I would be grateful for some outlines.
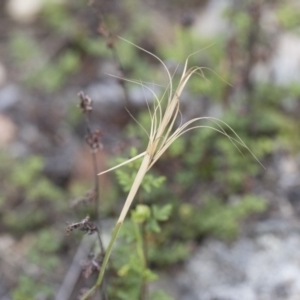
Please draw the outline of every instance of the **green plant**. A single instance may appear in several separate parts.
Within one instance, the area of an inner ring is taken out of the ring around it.
[[[228,239],[232,239],[236,237],[239,231],[241,221],[246,219],[250,215],[254,213],[260,213],[266,211],[267,205],[263,198],[250,194],[243,197],[235,203],[231,204],[225,203],[218,199],[214,199],[210,197],[205,197],[205,203],[200,207],[196,208],[189,204],[185,204],[180,207],[179,216],[182,226],[182,234],[186,240],[192,240],[208,234],[219,238]]]
[[[23,275],[19,277],[18,287],[13,291],[12,295],[12,299],[15,300],[24,300],[22,299],[35,300],[38,294],[41,297],[46,298],[46,299],[51,296],[53,296],[53,291],[49,286],[49,285],[45,283],[41,283],[34,279],[28,276]]]
[[[62,243],[61,234],[56,231],[55,229],[43,229],[37,233],[36,240],[31,250],[28,254],[29,262],[36,265],[40,267],[45,271],[50,273],[56,269],[59,266],[60,262],[58,257],[58,253],[60,249]]]
[[[51,208],[53,211],[64,211],[67,207],[65,202],[61,201],[63,197],[63,191],[55,185],[43,174],[44,164],[43,158],[38,156],[32,156],[21,160],[15,161],[9,156],[4,154],[0,157],[2,169],[0,174],[2,194],[5,200],[2,206],[5,213],[1,213],[2,221],[3,225],[17,234],[22,234],[31,229],[37,229],[47,224],[50,220],[50,216],[45,212],[45,207]]]
[[[37,71],[28,78],[27,81],[28,84],[37,87],[42,87],[48,92],[52,92],[56,91],[62,87],[66,82],[69,76],[78,72],[80,65],[80,55],[77,51],[71,50],[66,50],[59,56],[53,64],[45,66]]]
[[[277,10],[277,16],[280,23],[285,29],[290,29],[294,30],[298,28],[299,28],[300,24],[299,20],[300,14],[298,8],[292,3],[285,3],[281,5],[280,4]]]
[[[27,35],[27,36],[19,32],[15,32],[10,36],[9,45],[10,50],[13,58],[16,62],[22,64],[26,64],[30,63],[34,59],[41,56],[41,50],[37,43],[36,42],[31,36]]]
[[[111,281],[109,290],[110,292],[110,296],[114,299],[131,299],[135,300],[142,299],[148,299],[147,294],[147,284],[152,281],[157,280],[158,276],[149,268],[148,261],[148,249],[155,240],[153,235],[161,230],[160,227],[160,223],[167,221],[169,219],[171,212],[171,205],[159,206],[155,205],[151,207],[143,204],[138,204],[135,209],[131,211],[131,218],[125,222],[120,233],[120,237],[124,240],[115,250],[112,261],[112,268],[116,271],[116,275]]]
[[[127,168],[120,169],[116,170],[116,174],[118,182],[124,192],[129,192],[132,185],[133,184],[136,173],[138,170],[139,166],[139,162],[137,161],[133,161],[129,163]],[[158,188],[161,186],[166,179],[164,176],[156,176],[150,173],[146,174],[143,181],[141,185],[142,189],[147,193],[151,193],[153,189]],[[135,157],[137,154],[137,150],[136,148],[132,148],[130,152],[130,157]],[[127,160],[121,159],[117,159],[116,162],[119,163],[125,162]]]
[[[30,240],[33,240],[32,246],[29,242],[28,253],[25,254],[20,251],[20,256],[24,265],[24,271],[19,276],[17,284],[12,293],[12,299],[17,300],[25,299],[34,300],[39,295],[46,298],[53,297],[54,289],[49,283],[53,273],[60,264],[59,255],[62,246],[61,233],[61,229],[53,227],[49,228],[49,224],[53,224],[53,218],[61,212],[66,213],[66,203],[62,200],[67,196],[64,192],[54,184],[43,174],[44,166],[44,159],[39,156],[31,156],[20,159],[16,159],[7,154],[0,153],[0,162],[1,166],[0,179],[0,187],[3,199],[0,216],[1,217],[0,228],[6,230],[19,238],[28,236],[28,232],[31,232]],[[42,273],[41,278],[36,278],[27,270],[27,266],[33,266]],[[50,210],[53,214],[48,214]]]
[[[167,73],[169,80],[169,86],[165,94],[165,98],[160,99],[153,93],[155,99],[153,111],[149,110],[151,121],[151,125],[147,134],[149,139],[146,151],[109,170],[112,170],[139,158],[143,158],[139,169],[130,190],[114,230],[104,258],[102,267],[100,271],[98,279],[95,285],[83,296],[83,300],[88,298],[102,282],[108,260],[112,251],[113,246],[124,221],[128,211],[145,176],[149,170],[176,139],[190,130],[198,128],[209,128],[218,132],[226,136],[236,147],[241,146],[250,151],[246,145],[233,130],[231,127],[222,121],[215,118],[207,117],[195,118],[185,123],[173,131],[172,131],[179,112],[179,99],[184,88],[190,77],[195,73],[199,72],[203,76],[201,67],[193,67],[187,70],[188,60],[186,60],[183,72],[179,84],[174,92],[172,78],[165,64],[155,55],[135,45],[133,45],[158,59],[164,67]],[[204,121],[210,120],[214,126],[206,125],[195,125],[195,122]],[[228,135],[223,126],[233,133],[234,137]],[[164,99],[166,102],[165,107],[161,104]]]
[[[152,281],[157,279],[157,275],[149,268],[148,261],[148,248],[155,247],[155,235],[161,231],[161,223],[167,221],[171,214],[172,207],[170,204],[162,205],[153,204],[153,199],[148,200],[148,195],[152,196],[154,190],[158,190],[166,179],[161,176],[154,176],[149,173],[146,174],[140,190],[138,198],[140,203],[132,210],[130,219],[125,222],[120,233],[122,241],[116,248],[113,257],[110,272],[114,272],[115,276],[111,279],[109,289],[109,295],[114,299],[148,299],[147,294],[147,284]],[[117,170],[116,175],[118,183],[124,192],[128,192],[133,183],[134,177],[139,167],[139,161],[132,161],[121,170]],[[129,155],[134,157],[137,153],[136,149],[132,148]],[[122,163],[125,160],[117,159],[116,162]],[[148,205],[144,204],[147,201]]]

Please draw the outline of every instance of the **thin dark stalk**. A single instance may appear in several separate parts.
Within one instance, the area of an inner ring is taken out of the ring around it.
[[[95,215],[96,223],[99,224],[100,214],[99,210],[100,186],[98,172],[99,174],[97,155],[97,150],[91,150],[92,161],[94,173],[94,191],[95,195],[94,199],[95,203]],[[103,284],[100,288],[101,292],[100,300],[108,300],[106,278],[104,275]],[[100,249],[100,255],[104,257],[105,251],[104,246],[100,235],[99,230],[97,230],[97,235],[99,243]],[[89,134],[92,132],[90,126],[90,122],[87,113],[86,116],[87,130]]]
[[[90,114],[93,109],[92,104],[92,100],[86,95],[80,91],[79,96],[81,100],[80,106],[84,114],[85,118],[87,136],[86,137],[86,141],[90,148],[92,160],[94,180],[94,184],[93,191],[94,195],[93,199],[95,203],[95,217],[97,226],[96,232],[99,243],[100,251],[98,258],[101,257],[101,265],[103,259],[105,255],[105,250],[100,234],[99,227],[98,229],[100,218],[100,210],[99,206],[100,198],[100,186],[98,174],[100,171],[98,167],[97,153],[101,149],[100,138],[102,134],[102,130],[92,130],[91,125],[90,118]],[[100,288],[100,300],[108,300],[106,279],[104,275],[103,284]]]
[[[120,75],[119,73],[120,77],[124,77],[125,73],[123,66],[122,66],[120,58],[118,54],[115,46],[114,37],[111,32],[107,29],[104,19],[104,17],[100,9],[95,7],[95,3],[91,4],[93,10],[96,17],[99,21],[99,24],[98,33],[103,36],[106,41],[107,48],[111,51],[114,63],[121,74]],[[122,88],[124,96],[125,106],[129,106],[130,103],[128,90],[124,81],[120,80],[118,81]]]
[[[100,172],[98,168],[97,154],[97,150],[91,149],[92,162],[93,166],[94,174],[94,191],[95,211],[95,218],[98,224],[99,220],[99,216],[100,218],[99,211],[100,189],[99,178],[98,173]],[[90,135],[92,134],[92,130],[90,124],[89,112],[86,112],[85,114],[86,130],[88,135]]]
[[[95,208],[96,220],[98,224],[99,222],[99,206],[100,190],[99,177],[97,174],[99,173],[98,166],[97,157],[97,153],[94,151],[92,151],[92,157],[94,173],[94,184],[95,202]],[[103,252],[102,250],[104,249],[101,249],[102,253]]]
[[[115,47],[115,46],[111,47],[110,47],[112,54],[115,65],[117,66],[120,73],[121,77],[124,77],[124,69],[121,63],[119,56]],[[129,106],[130,102],[129,97],[128,90],[126,86],[126,84],[124,80],[119,80],[119,84],[121,85],[124,95],[124,98],[126,106]]]
[[[91,131],[90,118],[89,113],[91,112],[86,112],[85,115],[86,129],[87,133],[90,134],[91,134],[92,130]]]

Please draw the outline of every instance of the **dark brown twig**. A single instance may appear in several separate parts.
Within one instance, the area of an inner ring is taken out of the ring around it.
[[[106,44],[107,47],[111,52],[114,63],[120,73],[121,74],[117,74],[122,78],[125,77],[125,71],[122,64],[116,48],[114,35],[106,27],[103,15],[99,9],[99,8],[96,9],[93,1],[90,5],[93,9],[95,15],[99,21],[98,30],[97,30],[100,35],[104,37]],[[118,80],[118,81],[122,88],[124,96],[125,104],[125,106],[129,106],[130,102],[130,100],[128,90],[126,84],[123,80]]]
[[[94,172],[94,190],[95,208],[96,220],[99,221],[99,207],[100,187],[98,175],[99,172],[97,158],[97,153],[102,147],[100,140],[103,134],[102,130],[99,129],[92,131],[90,123],[90,114],[93,109],[93,103],[92,99],[81,91],[78,95],[80,99],[80,102],[79,106],[85,116],[87,134],[85,138],[86,142],[91,150],[92,161]]]
[[[93,196],[95,203],[95,212],[97,223],[99,223],[100,213],[99,205],[100,191],[100,187],[98,175],[99,171],[98,166],[97,155],[98,151],[102,149],[102,145],[100,140],[103,134],[102,130],[98,129],[92,130],[90,122],[90,114],[93,109],[93,102],[91,98],[87,95],[81,91],[78,95],[80,99],[79,107],[81,108],[82,112],[85,116],[86,128],[86,133],[85,140],[91,151],[92,160],[94,177],[94,181]],[[98,228],[96,227],[95,231],[98,237],[99,244],[100,248],[100,252],[99,256],[102,257],[104,256],[105,252],[104,246]],[[103,299],[105,300],[107,299],[106,288],[104,284],[101,290]],[[93,260],[97,261],[97,257]]]

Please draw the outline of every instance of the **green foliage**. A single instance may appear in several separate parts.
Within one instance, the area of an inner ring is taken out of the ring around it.
[[[209,234],[224,239],[231,239],[236,237],[239,231],[239,223],[253,213],[260,213],[266,210],[267,206],[265,200],[254,195],[249,194],[240,199],[237,203],[230,205],[221,202],[220,200],[208,198],[204,205],[200,208],[196,209],[190,205],[186,204],[181,207],[179,211],[179,215],[182,223],[182,234],[188,239],[190,239]]]
[[[226,137],[223,137],[218,133],[208,129],[202,129],[204,130],[194,131],[189,134],[182,137],[178,144],[175,142],[170,151],[171,158],[182,158],[178,163],[179,168],[175,173],[175,180],[184,190],[188,190],[198,182],[205,180],[212,179],[223,186],[223,190],[228,195],[233,192],[243,192],[246,184],[248,180],[258,175],[263,169],[244,148],[240,147],[241,154]],[[257,93],[254,94],[252,99],[253,109],[250,113],[242,115],[239,110],[233,109],[224,113],[223,120],[232,127],[260,161],[265,157],[273,152],[279,144],[283,144],[285,140],[294,140],[289,138],[293,134],[295,127],[295,121],[280,111],[278,107],[278,100],[284,92],[277,88],[276,97],[269,96],[268,90],[273,88],[268,84],[257,89]],[[215,124],[206,122],[205,125],[209,125],[213,126]],[[233,135],[228,129],[227,134]],[[166,161],[165,164],[171,164],[171,162]]]
[[[191,77],[187,85],[190,92],[196,95],[203,94],[201,95],[211,97],[213,100],[220,99],[223,92],[228,86],[227,82],[230,82],[230,75],[222,65],[224,61],[224,43],[223,39],[218,37],[211,40],[206,38],[202,38],[197,34],[191,30],[186,30],[179,27],[175,29],[175,38],[173,43],[159,49],[160,56],[166,60],[173,59],[177,62],[184,63],[189,54],[196,53],[189,58],[189,66],[200,66],[205,68],[192,77]]]
[[[10,182],[15,185],[22,188],[29,188],[32,184],[33,181],[38,179],[39,175],[42,171],[44,166],[43,159],[37,156],[33,156],[28,159],[21,161],[14,165],[10,168],[9,173],[5,176],[8,176]],[[10,163],[6,165],[7,169],[11,162],[11,158],[8,157],[8,161],[10,161]]]
[[[185,139],[181,137],[180,136],[168,149],[168,154],[173,158],[180,156],[181,156],[185,148]]]
[[[16,32],[10,35],[9,46],[11,53],[13,59],[15,59],[17,64],[28,63],[32,61],[34,59],[41,56],[41,50],[34,39],[30,36],[20,32]]]
[[[177,26],[174,30],[174,38],[172,43],[169,43],[160,48],[159,49],[159,55],[164,59],[171,59],[177,62],[184,63],[187,57],[186,54],[187,53],[191,54],[199,50],[199,45],[208,46],[211,42],[200,39],[198,34],[192,30],[184,30],[181,26]],[[197,58],[200,55],[196,55],[191,57],[191,64],[196,64]]]
[[[204,197],[205,203],[200,207],[190,204],[185,203],[176,205],[170,218],[163,230],[155,239],[155,243],[148,244],[148,258],[151,264],[161,268],[184,261],[190,254],[190,246],[193,241],[201,239],[206,236],[213,236],[224,239],[232,239],[236,237],[239,232],[240,224],[251,215],[260,213],[265,211],[267,207],[266,202],[261,198],[254,195],[246,195],[237,202],[232,204],[225,203],[217,199]],[[168,210],[165,208],[160,211]]]
[[[148,110],[144,110],[146,111],[141,111],[137,117],[137,120],[139,125],[140,123],[139,129],[141,130],[137,130],[137,124],[136,122],[132,122],[127,125],[126,128],[126,136],[127,134],[129,138],[139,138],[142,145],[146,145],[148,141],[148,136],[144,130],[141,129],[144,128],[151,128],[151,121]]]
[[[170,297],[166,292],[159,290],[160,291],[156,291],[152,293],[149,299],[150,300],[174,300],[174,298]]]
[[[178,241],[172,241],[172,235],[164,235],[165,242],[162,242],[160,238],[156,245],[150,245],[148,252],[149,258],[149,262],[155,266],[159,268],[165,268],[173,265],[177,263],[182,262],[188,258],[190,254],[189,246],[186,242]]]
[[[152,232],[150,231],[157,233],[161,232],[161,228],[159,224],[159,222],[166,221],[170,218],[172,210],[173,209],[172,204],[160,205],[160,206],[153,204],[151,207],[151,218],[149,217],[145,229],[146,227],[146,230]]]
[[[38,228],[46,225],[49,221],[48,216],[45,211],[37,210],[35,206],[30,206],[22,210],[23,211],[17,210],[9,210],[3,215],[2,220],[4,226],[9,228],[13,233],[18,235],[26,233],[28,231],[36,230]]]
[[[114,270],[116,270],[117,276],[112,279],[112,283],[109,289],[110,296],[114,299],[131,299],[135,300],[140,299],[140,294],[146,284],[157,279],[157,275],[153,271],[149,269],[147,262],[148,258],[147,250],[150,243],[155,248],[155,233],[161,232],[161,223],[167,221],[171,215],[172,208],[172,204],[160,205],[156,205],[137,204],[135,208],[131,212],[131,216],[130,220],[126,220],[121,229],[121,235],[124,241],[116,248],[112,261]],[[130,188],[141,161],[135,161],[127,165],[124,170],[119,169],[116,173],[118,182],[124,191],[128,191]],[[144,194],[148,194],[161,186],[165,179],[164,177],[156,177],[147,173],[139,196],[143,199]],[[131,149],[131,155],[135,156],[137,153],[136,149]],[[154,293],[151,298],[156,297]]]
[[[14,159],[5,153],[0,153],[0,162],[1,166],[0,177],[0,188],[3,199],[0,216],[0,227],[17,236],[23,235],[34,231],[35,242],[26,255],[26,257],[22,257],[28,264],[37,266],[43,273],[43,283],[34,278],[25,275],[21,275],[17,284],[12,293],[12,300],[18,300],[25,299],[34,300],[38,297],[45,299],[49,299],[53,297],[54,291],[49,283],[53,277],[53,273],[61,264],[59,254],[62,242],[61,237],[61,225],[58,231],[53,226],[49,228],[49,223],[53,223],[58,214],[66,210],[66,201],[62,200],[67,197],[64,192],[50,181],[43,173],[44,167],[44,159],[39,156],[31,156],[21,159]]]
[[[157,163],[159,171],[167,169],[164,175],[169,177],[167,188],[162,187],[167,177],[157,175],[155,171],[146,175],[129,220],[125,222],[121,232],[123,239],[117,246],[112,263],[112,277],[109,293],[112,299],[140,299],[141,287],[159,277],[148,266],[163,267],[183,261],[190,255],[190,245],[208,236],[226,239],[235,238],[243,221],[253,214],[265,212],[267,202],[251,193],[251,185],[261,173],[262,169],[245,148],[237,151],[229,140],[210,130],[201,130],[183,136],[172,145],[162,160]],[[246,1],[225,12],[231,23],[232,40],[228,41],[221,37],[210,40],[199,37],[192,30],[176,27],[174,33],[174,43],[162,45],[151,45],[162,59],[183,62],[189,54],[214,43],[208,50],[201,51],[190,58],[190,64],[206,67],[204,73],[200,72],[188,82],[189,93],[220,103],[222,119],[235,130],[260,161],[264,162],[279,146],[296,151],[300,148],[298,135],[299,122],[282,111],[282,100],[289,94],[296,103],[300,94],[299,86],[279,87],[272,83],[258,83],[251,80],[252,66],[247,66],[249,44],[253,39],[256,44],[252,49],[263,49],[267,41],[261,31],[255,38],[250,36],[255,24]],[[50,272],[58,266],[57,255],[61,242],[55,231],[42,229],[48,222],[48,211],[65,211],[64,193],[43,175],[44,162],[40,157],[31,157],[17,163],[0,158],[3,169],[0,174],[0,187],[3,192],[0,198],[1,221],[6,228],[20,234],[30,230],[37,230],[37,242],[28,257],[31,263],[37,264]],[[67,42],[51,60],[51,64],[41,68],[28,79],[28,83],[49,92],[55,92],[67,83],[69,77],[81,70],[82,58],[97,59],[111,59],[112,54],[104,38],[94,36],[73,14],[72,8],[84,2],[79,1],[74,4],[49,4],[42,13],[43,25]],[[160,82],[161,72],[151,60],[147,61],[140,50],[123,41],[116,41],[116,49],[128,77],[153,81],[144,77],[150,74]],[[43,51],[33,38],[16,33],[10,37],[11,53],[17,64],[29,64],[43,56]],[[148,16],[132,14],[132,9],[140,3],[135,0],[120,3],[131,18],[123,35],[132,42],[142,46],[146,37],[151,37]],[[30,278],[21,277],[12,299],[36,299],[36,293],[52,294],[41,285],[34,285]],[[282,3],[277,10],[278,21],[285,29],[297,29],[299,25],[299,12],[291,6]],[[141,161],[137,160],[116,171],[117,180],[123,192],[127,193],[130,189]],[[122,28],[121,19],[109,14],[105,19],[110,31],[118,31]],[[136,119],[146,129],[150,128],[149,112],[145,110]],[[150,294],[149,300],[170,300],[169,296],[160,290]],[[137,124],[127,127],[129,137],[137,136]],[[235,94],[226,81],[239,85],[240,93]],[[75,114],[69,116],[74,124],[78,124],[79,116]],[[142,135],[141,144],[146,145],[147,135]],[[239,201],[233,202],[229,200],[235,194]],[[135,156],[138,152],[133,148],[129,156]],[[200,190],[201,200],[194,199]],[[211,193],[209,197],[201,192]]]
[[[44,284],[39,282],[37,282],[37,280],[32,278],[28,276],[23,275],[21,276],[20,276],[17,288],[12,292],[12,299],[15,300],[25,300],[23,299],[32,300],[36,300],[38,295],[44,299],[46,299],[51,296],[53,296],[53,292],[55,292],[51,289],[48,284]]]
[[[43,22],[53,30],[55,30],[58,34],[62,35],[71,36],[75,34],[78,29],[77,23],[75,18],[73,18],[71,13],[68,9],[68,5],[61,3],[51,3],[49,2],[44,8],[42,14],[42,18]]]
[[[96,48],[97,39],[93,38],[86,38],[87,29],[83,27],[82,23],[72,14],[72,8],[80,6],[79,0],[76,4],[54,3],[47,3],[44,7],[41,17],[41,27],[45,30],[46,28],[60,37],[62,41],[66,40],[74,45],[74,47],[68,47],[61,46],[55,55],[47,53],[47,49],[43,49],[43,44],[38,43],[34,37],[17,32],[13,33],[10,38],[10,44],[11,54],[15,62],[17,68],[20,65],[24,65],[30,69],[25,78],[25,83],[31,87],[44,90],[47,92],[54,92],[60,89],[68,80],[70,76],[78,72],[81,66],[81,44],[83,49],[87,49],[86,52]]]
[[[16,233],[21,234],[29,230],[35,229],[46,224],[49,220],[49,215],[44,208],[51,206],[53,213],[57,210],[63,211],[66,207],[66,203],[60,200],[63,198],[63,192],[56,186],[43,174],[44,162],[42,158],[38,156],[32,156],[22,160],[16,161],[6,155],[2,155],[0,158],[2,169],[0,173],[0,186],[4,200],[2,207],[5,212],[2,216],[2,221],[5,226]]]
[[[15,189],[22,189],[24,197],[29,201],[39,201],[45,199],[48,201],[55,201],[60,202],[62,195],[62,191],[57,187],[47,178],[43,175],[44,163],[43,158],[38,156],[32,156],[27,159],[20,161],[16,164],[10,165],[10,169],[7,175],[9,179],[10,184],[14,185]]]
[[[138,204],[135,209],[131,211],[131,218],[125,222],[121,230],[121,235],[123,238],[123,243],[119,244],[115,251],[113,261],[112,259],[113,268],[117,273],[117,277],[114,277],[111,281],[111,285],[109,289],[110,296],[114,299],[131,299],[136,300],[140,299],[140,294],[143,286],[152,281],[157,280],[157,275],[147,267],[148,256],[146,250],[150,241],[153,241],[153,237],[146,234],[151,232],[152,230],[148,225],[154,220],[159,228],[158,221],[167,221],[171,211],[170,205],[160,207],[156,206],[155,210],[151,210],[149,206],[141,204]]]
[[[38,87],[42,87],[48,92],[53,92],[61,88],[66,82],[69,76],[75,73],[79,70],[80,62],[80,58],[79,54],[75,51],[71,50],[67,50],[61,54],[57,60],[53,64],[45,66],[45,67],[39,70],[27,79],[28,84]]]
[[[225,138],[210,130],[192,132],[182,137],[173,144],[165,155],[165,159],[157,163],[158,169],[146,175],[130,217],[125,223],[121,232],[123,238],[116,248],[112,262],[111,283],[109,289],[110,299],[140,299],[141,287],[159,278],[148,266],[164,267],[183,261],[189,256],[192,244],[208,236],[229,239],[235,238],[243,221],[253,214],[262,213],[266,208],[266,201],[249,193],[249,186],[261,173],[262,169],[245,149],[241,149],[242,154]],[[282,111],[282,100],[289,94],[296,103],[300,94],[299,85],[284,88],[278,87],[273,83],[261,83],[251,82],[250,90],[240,81],[252,78],[242,78],[247,72],[241,58],[248,57],[249,35],[254,23],[246,3],[242,3],[226,13],[231,23],[231,42],[219,37],[213,40],[201,38],[192,30],[175,27],[174,42],[153,46],[149,26],[150,17],[146,14],[132,14],[133,8],[141,4],[136,0],[128,0],[119,4],[127,13],[128,24],[121,35],[137,45],[147,48],[149,40],[155,52],[165,61],[183,62],[189,54],[214,43],[209,49],[200,52],[190,58],[190,65],[204,66],[206,70],[190,79],[188,86],[189,93],[218,102],[223,109],[221,119],[229,124],[262,162],[280,146],[299,152],[298,122]],[[0,157],[1,170],[0,175],[0,218],[3,227],[19,235],[31,230],[35,230],[36,242],[28,255],[28,261],[51,273],[59,266],[58,254],[61,246],[61,236],[53,229],[46,228],[53,216],[66,210],[66,195],[43,174],[44,162],[41,157],[33,156],[20,161]],[[57,53],[51,55],[31,36],[16,32],[11,35],[9,43],[12,57],[17,65],[32,67],[34,61],[44,62],[50,59],[50,63],[30,74],[27,83],[33,87],[53,93],[63,87],[71,76],[81,71],[83,59],[112,59],[112,54],[103,37],[95,37],[83,23],[80,16],[74,16],[74,10],[87,1],[47,5],[41,15],[42,26],[59,37],[63,41]],[[152,81],[152,77],[160,83],[161,70],[139,50],[124,41],[116,41],[116,48],[127,77]],[[21,276],[17,287],[12,294],[14,300],[54,297],[50,285],[41,284],[26,276]],[[297,29],[299,25],[299,13],[293,6],[281,4],[277,12],[278,20],[285,29]],[[117,180],[123,192],[129,191],[141,161],[137,160],[116,171]],[[106,25],[113,34],[122,30],[122,19],[112,15],[105,15]],[[146,129],[150,128],[149,112],[145,110],[136,119]],[[161,291],[154,291],[147,300],[171,300],[170,296]],[[242,91],[237,98],[225,81],[237,83]],[[254,48],[262,49],[267,40],[259,35]],[[137,124],[127,127],[130,136],[137,136]],[[79,116],[75,114],[69,116],[73,124],[78,124]],[[234,60],[229,55],[232,41],[234,45]],[[157,176],[156,171],[166,170],[165,176]],[[234,202],[228,200],[234,195],[241,200]],[[140,143],[145,145],[147,137],[144,133]],[[76,196],[86,191],[86,187],[79,192],[75,191]],[[203,189],[212,195],[208,197],[202,193]],[[133,149],[129,156],[137,155],[137,151]],[[198,190],[200,199],[193,200]],[[164,189],[166,175],[169,179]],[[218,76],[208,70],[216,72]]]
[[[58,251],[61,245],[61,241],[58,236],[58,234],[55,230],[47,229],[43,229],[38,233],[36,241],[32,249],[28,254],[29,261],[34,264],[40,267],[45,271],[51,272],[55,270],[59,266],[60,262],[58,255]]]
[[[119,185],[121,186],[124,192],[128,192],[129,191],[131,187],[137,172],[140,165],[141,160],[136,160],[123,167],[116,170],[116,174]],[[144,178],[142,185],[142,189],[149,194],[152,190],[161,186],[165,180],[165,177],[161,176],[155,176],[148,172]],[[132,148],[130,153],[133,158],[137,154],[137,150],[134,148]],[[118,158],[117,163],[121,163],[126,160],[124,159],[119,159]]]
[[[157,205],[153,205],[152,208],[153,216],[155,220],[160,221],[164,221],[168,220],[171,214],[172,210],[172,206],[171,204],[167,204],[161,207],[160,207]]]
[[[280,6],[279,5],[277,12],[277,16],[281,25],[286,29],[294,29],[298,28],[299,30],[300,22],[300,17],[299,6],[287,3],[286,3]]]
[[[11,54],[15,61],[17,66],[26,63],[26,66],[32,70],[26,77],[25,81],[29,85],[40,89],[44,89],[48,92],[55,92],[65,84],[69,76],[79,71],[80,61],[79,53],[76,50],[66,49],[56,57],[53,58],[50,64],[44,64],[44,61],[47,60],[41,45],[32,37],[28,35],[24,36],[24,32],[23,34],[16,32],[10,36],[10,44]],[[61,34],[64,34],[69,36],[75,33],[78,28],[74,23],[74,19],[69,15],[67,15],[66,5],[58,4],[46,6],[43,20],[46,24],[55,29]],[[35,62],[40,62],[40,65]]]
[[[131,212],[131,217],[133,221],[133,222],[138,223],[143,223],[149,218],[151,214],[151,210],[150,209],[147,205],[146,205],[141,204],[137,205],[135,210]]]
[[[175,142],[157,165],[159,170],[165,170],[168,177],[167,188],[161,189],[161,195],[152,183],[150,187],[144,188],[137,200],[146,203],[137,205],[131,216],[131,220],[143,228],[146,240],[151,241],[147,244],[148,262],[157,267],[163,267],[183,261],[189,256],[192,242],[201,240],[207,236],[213,236],[224,239],[232,239],[236,237],[243,222],[252,215],[264,212],[267,207],[265,200],[251,193],[253,184],[264,170],[245,148],[236,149],[229,139],[222,136],[218,133],[207,129],[188,133]],[[257,36],[252,37],[254,25],[250,7],[243,3],[227,12],[234,35],[231,41],[226,41],[221,37],[217,40],[217,44],[205,51],[191,57],[190,65],[200,65],[206,67],[205,74],[200,73],[191,79],[188,84],[189,92],[220,103],[221,119],[230,125],[262,163],[285,141],[289,140],[297,123],[282,111],[282,99],[292,91],[296,102],[300,93],[296,86],[289,90],[277,86],[272,82],[253,82],[251,76],[252,66],[247,66],[249,43],[253,40],[257,47],[266,47],[263,32],[257,30]],[[192,31],[176,29],[174,43],[170,46],[158,48],[159,56],[166,60],[171,58],[183,62],[192,51],[194,45],[208,46],[211,42],[194,36]],[[125,192],[129,191],[141,161],[132,162],[127,168],[117,170],[117,179]],[[140,242],[134,234],[135,228],[131,222],[125,225],[123,236],[126,242],[136,246]],[[124,258],[130,250],[124,250],[120,256],[124,259],[120,273],[129,275],[137,261]],[[145,110],[136,118],[143,128],[150,128],[149,112]],[[211,187],[218,187],[209,198],[202,194],[198,202],[195,198],[196,192],[206,190],[210,192]],[[137,137],[137,126],[130,124],[126,130],[130,137]],[[227,82],[239,83],[241,91],[236,92],[235,88],[228,86]],[[232,53],[237,55],[239,60],[245,59],[240,66],[232,60]],[[241,69],[246,78],[241,83],[241,73],[233,73]],[[155,176],[144,181],[146,186],[155,180]],[[147,144],[147,135],[142,135],[141,144]],[[139,54],[127,54],[129,66],[133,56]],[[232,203],[230,195],[235,195],[239,201]],[[224,126],[226,133],[233,137],[233,133]],[[162,225],[158,221],[169,220]],[[213,69],[218,75],[211,72],[207,69]],[[172,208],[168,207],[166,203],[172,203]],[[216,125],[208,122],[204,125]],[[193,194],[193,203],[189,202]],[[144,191],[149,191],[148,195]]]

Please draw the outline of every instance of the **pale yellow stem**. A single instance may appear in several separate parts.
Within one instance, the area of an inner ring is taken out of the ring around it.
[[[132,186],[126,200],[118,220],[118,223],[122,223],[124,220],[130,207],[133,200],[138,190],[147,171],[151,161],[151,156],[147,152],[144,157],[138,172],[136,176]]]

